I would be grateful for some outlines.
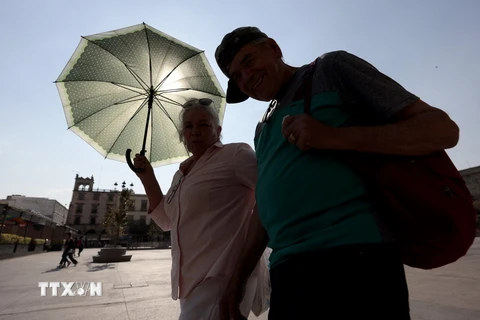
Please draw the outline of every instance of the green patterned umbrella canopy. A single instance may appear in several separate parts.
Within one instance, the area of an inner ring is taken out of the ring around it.
[[[186,158],[189,154],[184,145],[179,141],[178,132],[180,125],[179,115],[183,103],[192,98],[211,98],[222,122],[226,105],[225,95],[203,51],[182,42],[145,24],[141,24],[109,32],[83,37],[73,55],[56,82],[66,117],[68,127],[104,156],[114,160],[125,161],[128,148],[138,152],[143,151],[154,167],[177,162]]]

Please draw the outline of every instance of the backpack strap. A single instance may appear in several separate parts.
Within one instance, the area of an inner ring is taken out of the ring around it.
[[[309,115],[310,113],[312,92],[313,78],[315,72],[316,66],[316,59],[310,65],[310,69],[306,72],[303,83],[299,87],[295,93],[293,99],[294,101],[304,99],[304,113]],[[278,103],[276,99],[273,99],[270,103],[260,122],[261,123],[267,123],[271,115],[276,108]]]
[[[311,63],[311,67],[307,74],[305,79],[303,83],[297,92],[296,95],[301,92],[303,96],[304,102],[304,113],[308,115],[310,115],[311,111],[312,89],[313,83],[313,79],[316,67],[316,60]]]

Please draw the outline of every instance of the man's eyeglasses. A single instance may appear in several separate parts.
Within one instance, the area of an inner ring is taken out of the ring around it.
[[[261,123],[268,123],[269,120],[273,114],[276,109],[278,105],[278,104],[277,100],[272,100],[270,103],[268,108],[264,114],[262,118]]]

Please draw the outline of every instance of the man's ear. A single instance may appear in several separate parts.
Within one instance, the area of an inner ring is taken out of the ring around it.
[[[266,42],[268,45],[272,50],[277,58],[282,58],[283,56],[282,52],[279,46],[274,39],[270,38],[268,38]]]
[[[220,127],[219,125],[216,130],[217,130],[217,135],[219,139],[221,134],[222,129],[221,125]]]

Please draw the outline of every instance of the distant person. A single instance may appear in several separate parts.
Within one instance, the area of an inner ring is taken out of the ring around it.
[[[28,246],[28,251],[35,251],[36,243],[34,239],[32,237],[31,240]]]
[[[83,236],[79,236],[81,237],[76,241],[76,247],[78,250],[78,257],[80,257],[81,251],[82,253],[84,247],[83,244]]]
[[[68,253],[66,239],[62,240],[62,256],[58,267],[65,267],[70,265],[71,263],[68,259]]]
[[[65,246],[60,265],[61,266],[65,267],[65,264],[67,264],[67,268],[71,263],[71,262],[76,266],[78,262],[77,261],[73,256],[75,248],[75,244],[70,232],[67,233],[67,238],[65,242]],[[69,262],[68,258],[69,259],[71,260]]]

